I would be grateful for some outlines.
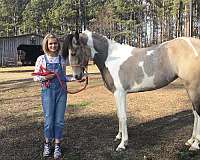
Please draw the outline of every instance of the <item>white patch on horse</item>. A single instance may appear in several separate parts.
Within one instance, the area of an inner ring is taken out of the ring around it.
[[[153,54],[154,54],[154,50],[150,50],[149,52],[148,50],[146,55],[149,56]]]
[[[189,150],[196,150],[200,149],[199,147],[200,133],[200,117],[196,111],[193,111],[194,115],[194,124],[192,136],[186,143],[186,145],[189,145],[190,146]]]
[[[143,64],[144,66],[144,61],[140,61],[138,65],[139,66],[141,67],[144,74],[144,77],[141,83],[139,84],[138,84],[135,82],[133,87],[132,87],[130,91],[134,91],[135,92],[139,91],[143,88],[149,88],[147,87],[152,88],[156,87],[155,86],[154,81],[154,74],[153,76],[149,76],[145,73],[144,68]]]
[[[95,58],[94,57],[97,52],[94,48],[94,45],[92,36],[92,32],[91,32],[87,30],[86,29],[83,33],[87,35],[88,39],[87,45],[90,46],[91,50],[91,58]]]
[[[138,66],[143,67],[144,61],[140,61],[138,65]]]
[[[180,38],[184,40],[185,40],[193,50],[196,57],[197,55],[198,57],[198,54],[196,50],[192,44],[190,40],[190,39],[182,37]]]
[[[116,88],[124,90],[119,78],[119,73],[120,67],[129,57],[134,56],[131,53],[134,48],[135,47],[133,47],[126,45],[122,45],[110,40],[108,40],[109,47],[108,48],[108,56],[105,62],[105,64],[111,74],[112,78],[113,78],[114,84]]]

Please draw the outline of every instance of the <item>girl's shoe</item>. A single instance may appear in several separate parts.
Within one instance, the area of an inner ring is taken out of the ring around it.
[[[61,157],[61,149],[60,144],[56,143],[55,146],[54,154],[54,158],[55,160],[59,160]]]
[[[49,157],[51,153],[51,143],[50,142],[48,143],[44,143],[44,146],[43,157]]]

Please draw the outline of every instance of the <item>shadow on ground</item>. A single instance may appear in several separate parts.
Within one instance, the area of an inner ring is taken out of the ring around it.
[[[127,150],[119,153],[115,151],[115,149],[119,143],[113,141],[118,129],[118,121],[115,115],[105,116],[72,117],[66,120],[64,135],[62,146],[63,150],[63,159],[68,160],[143,160],[145,155],[146,159],[159,160],[174,160],[199,159],[200,155],[199,153],[194,153],[188,152],[183,143],[190,138],[192,131],[193,117],[190,110],[188,110],[169,116],[157,119],[141,124],[132,121],[128,121],[129,125],[128,129],[129,133],[129,145]],[[37,119],[42,117],[42,115],[37,115],[34,122],[29,121],[31,118],[26,116],[22,117],[5,119],[12,127],[0,129],[0,144],[1,148],[0,157],[1,160],[38,160],[42,158],[43,127],[41,122],[37,121]]]

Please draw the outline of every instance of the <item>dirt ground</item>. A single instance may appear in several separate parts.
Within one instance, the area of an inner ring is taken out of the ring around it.
[[[129,94],[127,98],[127,104],[129,144],[127,150],[120,152],[114,151],[119,143],[113,141],[118,131],[118,120],[116,115],[116,111],[114,99],[112,95],[104,86],[100,75],[94,68],[89,68],[89,84],[86,90],[74,95],[68,95],[68,109],[65,116],[65,120],[64,137],[62,142],[63,154],[63,160],[157,160],[200,160],[200,152],[189,152],[187,147],[184,144],[190,137],[192,133],[193,122],[192,107],[181,82],[177,80],[166,87],[158,90],[140,93]],[[42,159],[43,131],[43,117],[41,108],[40,89],[39,83],[33,82],[31,75],[33,67],[21,67],[17,68],[0,68],[0,160],[38,160]],[[79,88],[80,84],[69,83],[68,88],[72,90]]]

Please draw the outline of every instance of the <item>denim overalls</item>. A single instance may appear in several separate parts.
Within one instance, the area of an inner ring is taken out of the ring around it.
[[[47,88],[46,86],[42,84],[42,89],[41,93],[42,97],[42,105],[44,116],[44,136],[50,140],[54,139],[61,139],[62,137],[62,132],[64,125],[64,117],[66,106],[67,96],[67,92],[63,88],[66,88],[66,83],[63,83],[63,87],[61,85],[58,79],[55,77],[54,79],[50,80],[49,86]],[[61,80],[65,82],[66,82],[65,74],[64,74],[61,63],[61,57],[59,54],[59,63],[49,63],[49,62],[46,55],[44,55],[46,63],[46,68],[47,70],[55,72],[59,74]]]

